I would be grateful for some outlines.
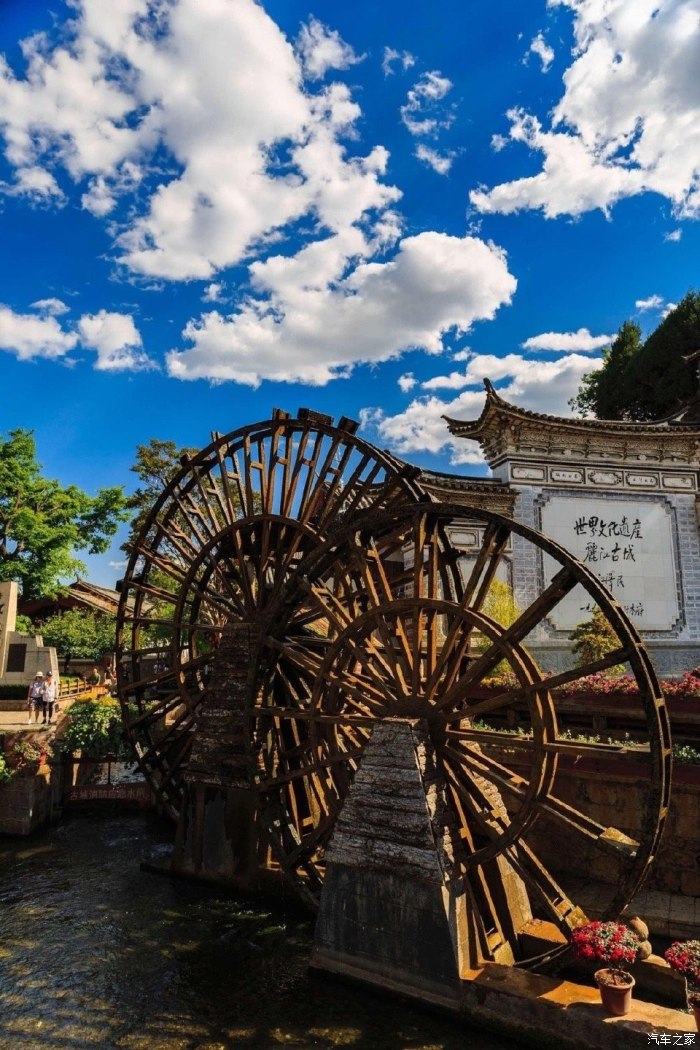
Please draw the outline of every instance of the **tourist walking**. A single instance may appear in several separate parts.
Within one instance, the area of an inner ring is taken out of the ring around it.
[[[98,692],[101,681],[100,673],[97,667],[94,667],[88,679],[88,682],[91,687],[91,695],[92,699],[96,699],[98,695]]]
[[[54,706],[57,698],[58,688],[51,671],[48,671],[44,682],[44,687],[42,699],[43,707],[43,724],[49,724],[52,722],[54,711]]]
[[[29,685],[27,701],[28,711],[28,724],[32,723],[32,712],[35,716],[35,722],[38,723],[43,700],[44,686],[44,677],[42,672],[37,672],[34,679]]]

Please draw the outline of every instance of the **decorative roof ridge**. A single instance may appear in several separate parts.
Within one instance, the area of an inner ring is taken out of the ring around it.
[[[433,482],[437,483],[442,481],[457,483],[461,485],[469,485],[473,484],[479,486],[509,488],[508,484],[498,479],[479,476],[469,475],[454,474],[450,472],[440,472],[421,468],[419,479],[429,483]]]
[[[499,409],[518,418],[535,421],[553,422],[560,426],[584,431],[605,429],[625,433],[686,432],[697,433],[700,429],[700,422],[692,423],[683,423],[679,417],[685,408],[660,420],[644,422],[592,419],[577,417],[563,417],[521,408],[505,400],[497,393],[489,379],[483,379],[486,392],[486,400],[480,416],[474,420],[459,420],[443,414],[450,433],[478,435],[482,431],[493,411]]]
[[[104,596],[115,597],[118,602],[120,593],[114,589],[95,584],[82,578],[78,578],[69,586],[69,590],[75,588],[82,589],[93,592],[99,595]]]

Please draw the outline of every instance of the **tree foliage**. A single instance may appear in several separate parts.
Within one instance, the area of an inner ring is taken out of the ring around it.
[[[570,639],[574,642],[573,651],[577,659],[577,666],[585,666],[600,659],[621,646],[618,636],[600,608],[596,606],[590,619],[579,624],[570,635]],[[618,673],[620,669],[616,667],[607,673]]]
[[[638,325],[630,321],[625,321],[619,330],[617,335],[611,346],[603,351],[603,366],[598,370],[584,374],[578,393],[570,402],[571,407],[584,416],[592,415],[602,419],[620,420],[629,418],[632,393],[628,388],[627,374],[631,363],[642,348],[641,330]]]
[[[84,573],[86,567],[76,556],[76,551],[84,550],[92,554],[105,552],[120,523],[128,518],[123,491],[120,487],[102,488],[92,497],[75,485],[64,486],[58,481],[45,478],[37,461],[34,438],[30,430],[20,428],[10,432],[7,438],[0,437],[0,580],[13,580],[19,582],[24,599],[55,595],[66,580]]]
[[[35,630],[43,636],[44,644],[55,647],[60,658],[69,660],[73,657],[98,661],[107,653],[111,652],[115,649],[116,617],[105,614],[100,614],[74,609],[59,613],[44,620]]]
[[[689,292],[649,336],[638,354],[631,362],[628,383],[630,390],[634,392],[634,419],[653,420],[672,413],[698,393],[697,363],[687,363],[684,358],[700,350],[700,292]]]
[[[95,701],[78,701],[72,705],[68,712],[67,725],[62,735],[61,744],[68,750],[81,751],[84,756],[98,758],[111,754],[124,761],[133,760],[133,751],[125,738],[119,704],[112,699],[105,698]]]
[[[645,421],[659,419],[674,413],[698,394],[698,365],[684,359],[700,350],[700,292],[690,291],[643,343],[639,326],[629,320],[623,324],[610,348],[603,352],[603,366],[598,370],[584,375],[578,395],[570,401],[571,407],[585,416],[591,414],[601,419],[612,419]]]
[[[173,476],[180,469],[182,458],[192,456],[197,450],[190,447],[179,448],[174,441],[152,438],[147,444],[137,445],[135,462],[131,469],[138,476],[142,483],[127,500],[127,507],[134,515],[131,521],[129,535],[122,548],[127,554],[131,554],[135,540],[141,530],[145,520],[153,505]]]

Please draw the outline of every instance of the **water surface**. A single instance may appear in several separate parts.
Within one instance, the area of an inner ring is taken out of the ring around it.
[[[205,1050],[350,1047],[371,1050],[458,1050],[470,1045],[483,1050],[513,1050],[513,1044],[386,996],[306,972],[313,930],[306,916],[283,906],[269,908],[257,902],[229,898],[204,886],[142,872],[138,863],[165,850],[172,837],[172,828],[140,814],[114,817],[75,817],[28,840],[0,840],[0,1050]]]

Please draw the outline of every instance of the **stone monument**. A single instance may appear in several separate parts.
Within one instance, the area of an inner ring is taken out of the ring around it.
[[[39,670],[44,674],[50,670],[58,681],[58,661],[55,648],[43,645],[43,637],[27,635],[16,631],[18,588],[16,581],[0,583],[0,683],[7,685],[28,685]]]

